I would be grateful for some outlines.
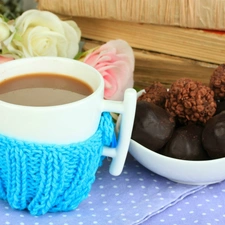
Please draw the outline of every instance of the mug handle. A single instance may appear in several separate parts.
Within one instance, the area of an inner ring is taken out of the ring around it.
[[[123,101],[119,101],[103,100],[103,111],[112,112],[121,114],[120,127],[118,135],[118,143],[116,148],[112,148],[104,146],[102,155],[104,156],[111,157],[112,159],[109,170],[110,174],[116,176],[120,175],[123,169],[126,158],[128,151],[133,127],[134,119],[136,108],[137,93],[134,89],[130,88],[128,88],[125,92]]]

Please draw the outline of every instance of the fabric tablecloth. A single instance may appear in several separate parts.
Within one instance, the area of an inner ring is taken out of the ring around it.
[[[194,186],[176,183],[160,176],[148,170],[141,165],[130,155],[128,155],[124,169],[120,176],[113,176],[108,173],[109,169],[110,159],[106,158],[97,172],[95,181],[89,194],[88,198],[83,201],[75,211],[56,213],[48,213],[42,216],[32,216],[26,211],[20,211],[11,209],[7,202],[0,200],[0,225],[89,225],[94,224],[101,225],[112,224],[119,225],[158,224],[174,225],[177,224],[193,224],[188,221],[196,222],[201,215],[201,218],[208,216],[211,211],[212,218],[206,225],[215,224],[211,221],[217,219],[220,221],[225,218],[225,212],[219,217],[216,209],[223,210],[224,197],[219,196],[225,192],[225,183],[206,186]]]

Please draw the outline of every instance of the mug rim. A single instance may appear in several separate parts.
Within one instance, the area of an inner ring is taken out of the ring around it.
[[[33,106],[16,104],[0,100],[0,105],[4,105],[6,106],[24,109],[26,108],[29,109],[40,110],[44,110],[68,107],[80,104],[82,104],[86,101],[87,101],[94,96],[100,92],[101,92],[101,86],[104,85],[104,81],[102,76],[100,72],[96,69],[88,64],[84,63],[84,62],[69,58],[60,57],[54,56],[36,56],[38,57],[21,58],[6,62],[1,64],[0,67],[0,73],[5,70],[7,69],[11,70],[10,69],[11,64],[20,64],[22,60],[23,61],[30,61],[43,60],[43,58],[46,60],[54,60],[65,61],[69,61],[73,62],[77,64],[83,65],[94,72],[99,75],[100,82],[96,90],[93,90],[93,93],[79,100],[72,102],[57,105],[43,106]],[[40,72],[40,73],[45,71],[38,71],[36,72],[34,71],[28,74],[36,74]],[[73,77],[65,72],[65,74],[57,73],[59,74],[68,76]],[[14,76],[10,76],[12,77],[10,78],[22,75],[27,75],[25,74],[18,74]],[[1,73],[0,75],[0,83],[6,79],[1,79]],[[90,85],[90,83],[87,84]]]

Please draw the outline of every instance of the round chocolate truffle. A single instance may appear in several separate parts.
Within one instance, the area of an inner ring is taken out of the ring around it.
[[[171,138],[162,151],[161,154],[174,158],[186,160],[205,160],[210,158],[208,156],[202,145],[201,137],[203,129],[203,127],[199,125],[193,124],[188,124],[188,125],[177,128],[174,132]]]
[[[148,87],[145,88],[145,92],[138,98],[138,101],[144,101],[151,102],[163,108],[165,108],[165,103],[167,95],[167,90],[162,83],[158,82],[154,82],[153,84]]]
[[[216,68],[211,76],[209,85],[210,87],[214,92],[214,96],[215,100],[225,100],[225,64],[221,64]]]
[[[225,111],[225,101],[218,101],[217,104],[217,106],[215,115],[221,113],[219,112]]]
[[[177,118],[183,124],[188,124],[190,121],[194,123],[204,124],[209,119],[213,116],[216,111],[216,103],[214,99],[214,94],[212,90],[208,87],[204,85],[199,82],[189,79],[185,78],[181,78],[172,84],[167,97],[165,105],[165,109],[173,116]]]
[[[225,111],[222,112],[216,115],[207,122],[203,131],[202,136],[202,141],[204,149],[207,151],[209,156],[214,159],[219,158],[225,157]]]
[[[172,135],[175,125],[175,123],[173,119],[166,111],[166,110],[158,106],[153,103],[144,101],[137,101],[136,111],[133,128],[132,135],[132,139],[136,141],[140,144],[154,151],[157,151],[161,149],[167,142]]]

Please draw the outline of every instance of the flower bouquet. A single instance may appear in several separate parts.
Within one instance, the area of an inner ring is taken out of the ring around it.
[[[99,47],[84,52],[80,49],[81,37],[81,31],[75,21],[62,21],[59,17],[52,13],[47,11],[42,11],[34,9],[26,11],[15,19],[11,21],[3,16],[0,17],[0,64],[8,61],[26,57],[47,56],[64,57],[71,58],[75,60],[79,60],[92,66],[99,71],[102,75],[105,83],[104,98],[112,100],[123,100],[124,90],[133,86],[134,82],[133,78],[134,68],[134,57],[133,50],[127,42],[123,40],[111,40]]]

